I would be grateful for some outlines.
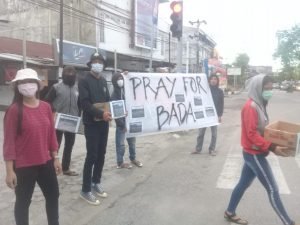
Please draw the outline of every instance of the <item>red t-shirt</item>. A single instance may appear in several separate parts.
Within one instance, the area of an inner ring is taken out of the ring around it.
[[[250,154],[255,154],[268,153],[270,148],[271,142],[265,140],[263,136],[259,133],[257,129],[258,125],[258,114],[255,108],[251,106],[253,100],[249,99],[243,107],[241,117],[242,115],[242,128],[241,143],[244,150],[246,152]]]
[[[4,120],[4,137],[3,152],[4,160],[7,161],[11,160],[15,162],[16,168],[25,167],[44,164],[51,159],[50,151],[57,151],[58,147],[51,108],[49,104],[40,100],[37,108],[33,108],[23,105],[22,134],[20,135],[17,134],[18,113],[18,107],[16,103],[12,104],[7,111]]]

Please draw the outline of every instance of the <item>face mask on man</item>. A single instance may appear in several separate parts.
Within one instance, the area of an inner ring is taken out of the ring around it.
[[[74,75],[62,75],[62,77],[63,83],[69,86],[74,86],[76,80],[76,76]]]
[[[101,73],[103,70],[103,64],[97,63],[95,63],[91,65],[91,71],[97,74]]]
[[[270,90],[264,90],[262,93],[262,95],[263,99],[267,101],[270,100],[273,94],[274,93]]]
[[[121,89],[124,85],[124,82],[121,78],[120,80],[117,80],[117,84]]]
[[[25,84],[20,84],[18,85],[18,89],[21,94],[26,97],[31,97],[35,96],[36,93],[38,89],[38,87],[36,83],[23,83]]]

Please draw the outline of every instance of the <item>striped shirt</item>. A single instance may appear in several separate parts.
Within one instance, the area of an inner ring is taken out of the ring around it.
[[[7,111],[4,120],[4,132],[3,155],[5,161],[14,161],[16,168],[25,167],[44,164],[51,159],[50,151],[58,151],[58,145],[55,132],[53,118],[51,108],[49,104],[40,100],[37,108],[31,108],[23,104],[22,135],[17,135],[18,111],[18,107],[16,103],[12,104]]]

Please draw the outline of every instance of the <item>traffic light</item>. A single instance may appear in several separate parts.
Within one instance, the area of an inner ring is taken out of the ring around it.
[[[181,1],[172,1],[170,5],[172,12],[171,16],[170,17],[172,21],[172,26],[171,24],[170,29],[172,33],[172,37],[177,37],[179,41],[182,36],[183,20],[183,2]]]

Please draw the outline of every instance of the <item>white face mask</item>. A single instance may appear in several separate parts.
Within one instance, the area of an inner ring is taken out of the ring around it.
[[[122,88],[124,85],[124,81],[122,80],[117,80],[117,83],[120,88]]]
[[[23,83],[25,84],[20,84],[18,85],[18,89],[21,94],[26,97],[31,97],[35,96],[36,93],[38,89],[38,87],[36,83]]]
[[[103,64],[97,63],[95,63],[91,65],[91,71],[92,71],[97,74],[101,73],[103,70]]]

